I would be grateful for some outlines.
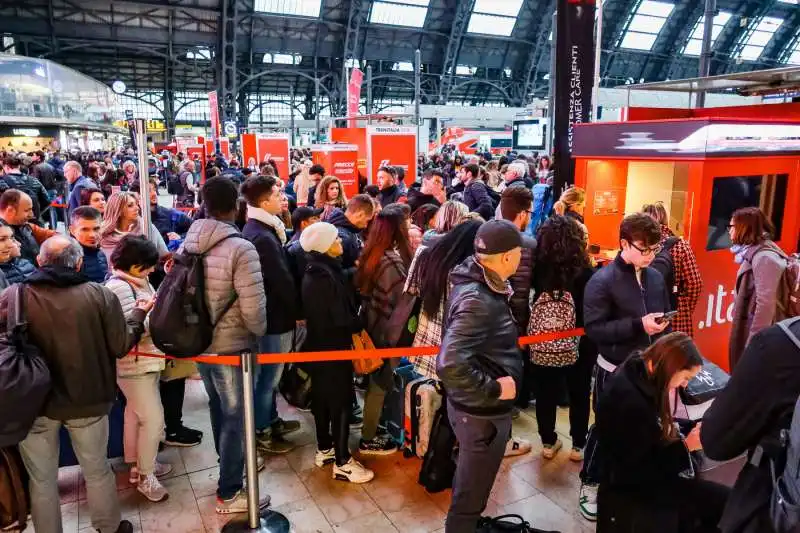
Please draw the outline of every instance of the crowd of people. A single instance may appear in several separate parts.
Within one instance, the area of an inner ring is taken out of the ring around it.
[[[734,491],[695,477],[690,452],[706,449],[707,456],[725,461],[747,451],[776,429],[800,391],[791,343],[775,331],[777,282],[787,255],[770,240],[771,223],[758,208],[743,208],[731,214],[730,239],[739,269],[731,344],[732,381],[700,424],[685,427],[675,418],[676,393],[702,369],[703,359],[693,341],[692,317],[703,283],[690,245],[674,233],[664,204],[651,204],[621,220],[618,254],[607,262],[590,253],[590,229],[584,223],[585,191],[573,186],[564,191],[541,224],[532,224],[534,184],[551,185],[550,159],[508,155],[501,158],[420,156],[421,179],[407,184],[403,167],[380,167],[374,185],[361,184],[360,193],[347,199],[342,183],[300,150],[293,150],[291,175],[278,177],[275,164],[247,165],[218,156],[205,162],[206,175],[199,175],[199,162],[180,154],[158,156],[150,167],[148,203],[140,201],[138,166],[130,152],[74,157],[4,154],[0,190],[0,287],[23,283],[30,336],[52,371],[52,391],[38,419],[18,446],[30,479],[33,524],[39,532],[61,532],[57,479],[59,427],[66,426],[84,474],[93,527],[104,532],[132,532],[131,524],[121,519],[113,477],[107,461],[108,415],[119,389],[125,397],[124,454],[131,484],[151,502],[165,501],[169,492],[159,480],[173,468],[156,460],[160,446],[195,446],[205,435],[181,423],[186,378],[199,374],[208,395],[212,434],[220,463],[216,511],[221,514],[246,513],[242,379],[237,367],[144,357],[137,352],[159,353],[149,336],[148,315],[159,304],[155,294],[179,254],[203,257],[205,295],[214,334],[208,353],[351,350],[354,336],[366,332],[378,348],[397,345],[393,312],[408,295],[420,300],[418,325],[408,346],[441,346],[438,356],[411,359],[417,374],[440,380],[459,450],[446,533],[475,531],[504,457],[530,453],[531,443],[512,435],[512,418],[534,403],[543,459],[554,460],[564,445],[555,431],[557,407],[568,407],[571,442],[567,458],[583,465],[578,506],[583,517],[599,523],[597,531],[769,533],[763,500],[770,486],[767,463],[748,465]],[[376,476],[362,458],[398,452],[398,443],[386,429],[383,407],[400,359],[389,359],[360,381],[350,360],[308,363],[317,447],[314,463],[342,482],[367,483]],[[255,380],[257,446],[262,455],[288,453],[301,423],[280,417],[276,395],[284,364],[258,364]],[[516,341],[548,321],[585,329],[586,336],[520,347]],[[46,218],[50,202],[61,196],[69,208],[65,235],[57,231],[58,218]],[[159,205],[160,186],[174,194],[174,208]],[[758,505],[744,502],[750,494],[745,482],[760,488]],[[0,329],[5,327],[8,290],[0,298]],[[142,204],[150,204],[149,228],[142,220]],[[361,430],[357,447],[350,449],[350,433]],[[358,380],[365,391],[362,406],[354,386]],[[597,424],[588,428],[593,408]]]

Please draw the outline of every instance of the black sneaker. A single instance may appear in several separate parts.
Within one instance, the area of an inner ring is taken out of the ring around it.
[[[116,533],[133,533],[133,528],[132,523],[126,520],[122,520],[119,525],[116,531]]]
[[[366,455],[388,455],[398,451],[398,447],[394,441],[382,436],[376,436],[376,437],[368,441],[361,439],[359,446],[359,453]]]
[[[271,432],[273,436],[284,437],[297,431],[301,429],[301,424],[299,421],[291,420],[285,420],[278,417],[278,420],[271,425]]]
[[[164,442],[166,445],[176,447],[193,447],[202,443],[202,432],[182,427],[174,433],[167,433]]]

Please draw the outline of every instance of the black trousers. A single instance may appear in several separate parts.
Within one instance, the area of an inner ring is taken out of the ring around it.
[[[591,379],[596,360],[596,353],[591,349],[579,350],[579,357],[575,364],[564,367],[547,367],[534,365],[533,372],[534,393],[536,397],[536,415],[539,434],[543,444],[554,445],[558,437],[555,431],[557,407],[565,382],[569,395],[569,407],[570,433],[574,447],[583,449],[586,445],[590,408]]]
[[[336,457],[336,464],[342,466],[350,460],[349,439],[350,430],[349,423],[350,414],[352,410],[353,386],[353,370],[351,361],[335,361],[331,362],[308,363],[306,367],[311,375],[312,382],[311,393],[311,410],[314,417],[318,450],[334,449]]]
[[[164,413],[165,427],[166,434],[176,433],[182,426],[182,412],[185,392],[186,378],[164,381],[160,382],[160,395]]]
[[[584,484],[595,485],[599,483],[601,474],[600,470],[602,463],[602,459],[598,456],[599,450],[596,438],[596,433],[593,426],[589,432],[585,449],[583,466],[580,475],[580,479]],[[595,413],[597,409],[597,402],[605,387],[606,381],[613,375],[595,364],[594,373],[595,378],[592,402]]]

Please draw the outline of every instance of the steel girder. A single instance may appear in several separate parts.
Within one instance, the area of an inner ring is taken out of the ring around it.
[[[448,97],[454,79],[464,35],[467,29],[470,16],[475,4],[475,0],[458,0],[454,13],[451,28],[450,35],[445,53],[439,91],[439,103],[444,104]]]
[[[735,58],[737,53],[741,48],[741,44],[743,37],[752,31],[752,20],[769,12],[774,6],[777,0],[744,0],[733,16],[739,20],[746,19],[750,22],[745,26],[734,23],[727,26],[718,37],[715,46],[716,52],[712,58],[709,75],[723,74],[732,70],[730,66],[736,62]]]
[[[347,97],[347,87],[349,79],[348,74],[348,60],[359,59],[358,49],[362,23],[366,20],[367,0],[350,0],[350,6],[347,25],[343,42],[341,86],[340,93],[340,100],[342,107],[341,113],[346,115]]]
[[[539,18],[538,28],[536,30],[536,46],[532,47],[528,55],[524,69],[523,87],[521,97],[519,104],[524,105],[535,95],[539,72],[539,66],[542,60],[545,56],[549,57],[550,48],[548,38],[553,25],[553,13],[555,12],[557,0],[548,0],[546,8]]]

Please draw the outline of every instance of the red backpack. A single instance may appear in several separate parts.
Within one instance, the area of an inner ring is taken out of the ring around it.
[[[780,321],[789,318],[800,316],[800,255],[794,254],[787,259],[787,266],[783,274],[778,288],[776,321]]]

